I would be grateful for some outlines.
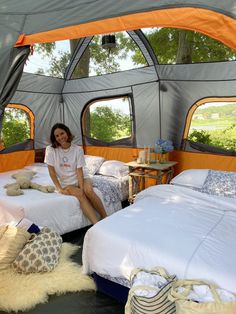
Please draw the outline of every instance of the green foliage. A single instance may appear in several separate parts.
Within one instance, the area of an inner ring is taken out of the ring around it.
[[[50,65],[49,75],[62,78],[64,77],[64,74],[67,66],[68,66],[71,56],[72,55],[68,52],[63,52],[59,51],[59,55],[60,56],[56,57],[55,56],[51,58]]]
[[[39,44],[34,46],[35,51],[40,54],[42,54],[42,56],[45,56],[50,57],[52,54],[56,47],[56,46],[55,42],[50,42],[52,43],[45,43]]]
[[[193,119],[191,123],[191,131],[189,137],[190,140],[230,150],[236,150],[236,103],[230,103],[219,106],[208,106],[204,108],[204,105],[198,108],[194,114]],[[201,113],[202,119],[194,119],[194,116]],[[217,118],[213,119],[212,116],[213,114],[217,114]],[[207,131],[203,129],[207,127],[212,129]],[[198,127],[198,130],[194,129],[194,127]]]
[[[49,57],[50,59],[50,63],[49,61],[50,68],[48,72],[49,75],[61,78],[63,79],[66,68],[68,65],[71,58],[71,54],[70,52],[66,52],[60,51],[58,52],[57,56],[53,54],[56,48],[56,44],[57,43],[53,42],[51,43],[47,43],[35,45],[35,51],[40,54],[41,54],[43,58],[45,57]],[[37,73],[38,74],[45,74],[45,70],[42,68],[38,68]]]
[[[193,129],[190,134],[188,138],[190,140],[201,143],[206,144],[210,146],[214,146],[230,150],[236,151],[236,124],[232,124],[231,126],[225,129],[213,130],[208,131],[202,130],[197,130]]]
[[[211,107],[204,108],[204,105],[199,107],[197,110],[197,113],[201,113],[205,120],[206,119],[210,119],[212,115],[212,114],[217,113],[219,114],[219,118],[221,119],[225,119],[229,120],[236,121],[236,106],[235,102],[230,104],[219,106],[209,106]]]
[[[5,148],[14,144],[19,143],[29,138],[30,138],[30,129],[29,122],[27,114],[23,111],[19,109],[14,108],[10,108],[5,110],[3,122],[2,135],[1,137],[3,140]]]
[[[116,47],[110,49],[104,49],[101,44],[101,35],[94,36],[88,47],[85,51],[82,57],[77,65],[72,78],[77,78],[86,77],[93,72],[97,75],[99,75],[116,72],[120,70],[120,64],[122,60],[126,60],[130,52],[135,52],[134,56],[140,51],[139,49],[132,39],[124,33],[120,32],[121,33],[116,33]],[[146,61],[141,52],[138,58],[141,60],[141,64],[146,64]],[[132,56],[132,58],[134,64],[138,64],[136,61],[135,63]]]
[[[113,110],[109,107],[105,106],[101,106],[96,108],[93,112],[90,112],[90,125],[89,136],[96,139],[106,142],[111,142],[119,139],[124,138],[131,136],[131,124],[130,117],[124,114],[119,110]]]
[[[210,133],[212,144],[212,145],[230,150],[236,151],[236,125],[235,123],[223,130],[219,130],[211,131]]]
[[[152,29],[142,29],[151,45],[156,56],[160,64],[186,63],[203,62],[209,62],[236,59],[236,52],[227,47],[223,44],[209,37],[197,32],[173,28],[154,28]],[[147,63],[142,53],[134,41],[124,32],[116,33],[116,47],[110,50],[102,48],[101,41],[101,36],[95,35],[76,67],[72,78],[87,77],[90,69],[98,75],[120,71],[120,62],[127,59],[130,52],[134,53],[131,57],[132,61],[136,66],[141,65],[146,65]],[[69,63],[72,54],[79,40],[70,40],[71,53],[67,52],[61,52],[56,56],[51,56],[56,47],[55,43],[49,43],[36,45],[35,51],[45,56],[51,57],[49,73],[47,74],[59,77],[63,77],[66,68]],[[37,73],[43,74],[44,71],[40,68]]]
[[[173,28],[155,28],[150,31],[143,30],[151,45],[157,57],[160,64],[183,63],[205,62],[209,62],[236,59],[236,52],[223,44],[209,37],[197,32]]]
[[[193,129],[193,131],[191,132],[189,136],[189,140],[196,142],[197,142],[210,145],[211,144],[210,135],[207,131],[203,130],[197,131],[199,130]]]

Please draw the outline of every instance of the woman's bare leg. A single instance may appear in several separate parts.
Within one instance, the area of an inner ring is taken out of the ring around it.
[[[107,213],[106,213],[105,209],[101,200],[98,196],[94,191],[92,185],[92,183],[90,179],[84,179],[84,191],[87,197],[91,203],[92,205],[100,215],[102,219],[103,218],[107,217]]]
[[[84,214],[91,222],[93,224],[97,223],[99,220],[94,209],[87,198],[84,192],[79,188],[73,186],[69,186],[68,188],[67,186],[67,191],[68,191],[70,195],[74,196],[79,200],[81,208]]]

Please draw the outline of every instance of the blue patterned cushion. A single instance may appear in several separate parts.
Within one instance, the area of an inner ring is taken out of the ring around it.
[[[208,174],[202,188],[201,187],[201,192],[213,195],[228,197],[235,198],[236,196],[236,172],[229,172],[223,171],[209,170]]]

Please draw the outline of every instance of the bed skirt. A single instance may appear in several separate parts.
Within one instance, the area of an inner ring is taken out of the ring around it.
[[[118,302],[123,303],[125,304],[127,301],[129,290],[130,289],[117,283],[109,280],[100,276],[95,273],[93,273],[93,277],[98,291],[107,295],[117,300]]]

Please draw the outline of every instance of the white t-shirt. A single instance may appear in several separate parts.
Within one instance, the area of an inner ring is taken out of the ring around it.
[[[84,152],[83,152],[82,148],[77,145],[71,143],[70,149],[64,149],[60,147],[56,148],[49,146],[46,147],[45,158],[44,162],[49,165],[54,167],[58,178],[63,188],[64,187],[70,185],[78,185],[78,180],[76,172],[77,168],[81,168],[85,166]],[[85,172],[84,176],[86,177],[87,175]]]

